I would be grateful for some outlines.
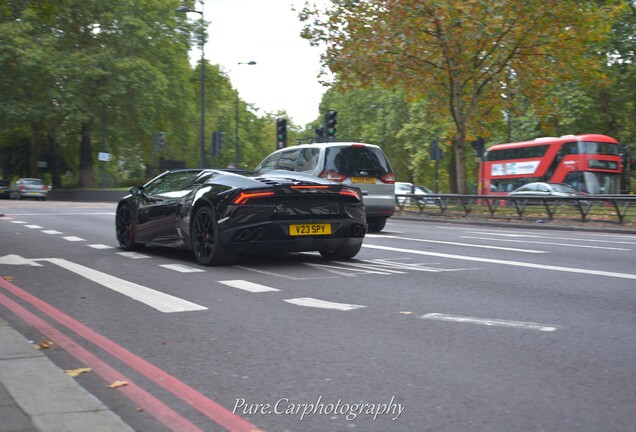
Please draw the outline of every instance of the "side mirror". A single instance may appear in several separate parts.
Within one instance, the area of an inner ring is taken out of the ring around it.
[[[142,190],[140,187],[136,186],[133,186],[129,188],[129,190],[130,194],[134,196],[139,197],[143,196]]]

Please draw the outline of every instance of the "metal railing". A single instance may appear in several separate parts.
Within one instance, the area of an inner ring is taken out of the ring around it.
[[[462,218],[477,217],[492,219],[546,220],[567,220],[583,222],[590,221],[611,222],[623,225],[630,223],[636,223],[636,196],[630,195],[594,195],[578,197],[544,196],[505,196],[483,195],[431,194],[426,195],[406,194],[396,194],[396,213],[401,214],[464,217]]]

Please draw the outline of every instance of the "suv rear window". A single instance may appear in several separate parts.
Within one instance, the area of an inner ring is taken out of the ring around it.
[[[353,176],[364,175],[363,172],[376,177],[381,177],[392,171],[390,164],[384,155],[379,149],[371,147],[355,146],[330,147],[326,149],[325,170],[336,172],[349,177]]]

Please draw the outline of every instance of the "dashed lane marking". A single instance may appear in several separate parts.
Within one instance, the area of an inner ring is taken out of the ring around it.
[[[59,235],[64,233],[54,230],[42,230],[42,234],[43,233],[51,235]]]
[[[163,265],[159,265],[159,266],[167,269],[176,271],[182,273],[186,273],[205,272],[205,269],[195,268],[179,264],[165,264]]]
[[[300,298],[286,299],[283,301],[300,306],[316,308],[325,309],[329,309],[345,311],[353,310],[367,307],[363,305],[348,304],[331,302],[317,299],[313,298],[305,297],[307,298]]]
[[[258,284],[243,280],[228,280],[226,281],[219,281],[221,284],[246,291],[254,293],[265,292],[274,292],[281,290],[274,288],[263,285]]]
[[[431,320],[450,322],[474,324],[488,326],[515,328],[548,332],[554,331],[560,326],[528,322],[493,319],[488,319],[464,316],[451,315],[438,313],[431,313],[429,314],[423,315],[419,318]]]
[[[145,255],[135,252],[117,252],[118,255],[123,256],[127,258],[134,259],[148,259],[152,257]]]
[[[71,242],[80,242],[85,241],[84,239],[79,237],[73,236],[65,236],[67,237],[62,237],[63,239],[68,241]]]
[[[91,244],[86,246],[96,249],[101,249],[99,250],[106,249],[114,249],[114,247],[108,245],[100,244]]]

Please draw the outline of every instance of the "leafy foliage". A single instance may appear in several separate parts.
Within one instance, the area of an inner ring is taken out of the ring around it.
[[[541,114],[549,109],[552,98],[549,91],[556,82],[564,82],[575,78],[583,82],[603,80],[602,59],[595,50],[609,33],[612,20],[621,10],[623,2],[604,2],[603,6],[593,2],[567,1],[495,1],[469,0],[440,2],[431,0],[369,0],[365,1],[333,0],[330,8],[323,10],[307,5],[299,16],[306,23],[304,35],[314,44],[327,46],[322,62],[336,75],[343,88],[373,87],[378,85],[404,91],[411,100],[427,100],[426,108],[442,119],[440,123],[451,127],[446,132],[452,144],[455,156],[456,190],[464,193],[466,188],[465,142],[478,135],[488,136],[487,125],[499,117],[506,108],[503,95],[512,91],[528,100]]]

